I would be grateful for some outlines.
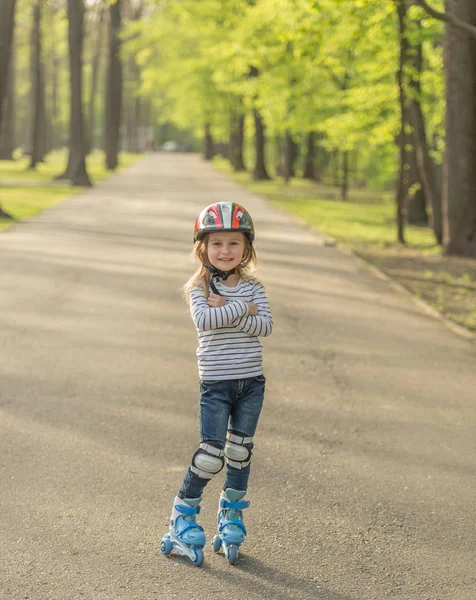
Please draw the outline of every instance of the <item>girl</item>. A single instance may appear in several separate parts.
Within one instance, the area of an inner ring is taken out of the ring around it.
[[[167,555],[174,549],[190,558],[198,567],[203,561],[203,549],[206,539],[202,527],[196,523],[203,490],[209,481],[226,466],[226,478],[219,502],[218,519],[218,534],[212,542],[215,553],[223,545],[228,561],[233,565],[238,559],[238,548],[247,536],[241,512],[251,504],[244,499],[247,490],[254,436],[264,397],[265,383],[262,367],[262,346],[258,337],[271,335],[272,317],[264,287],[252,276],[256,263],[256,254],[253,246],[254,228],[250,215],[241,205],[229,202],[221,202],[209,206],[201,212],[195,224],[193,254],[202,265],[185,285],[185,295],[189,301],[192,318],[198,332],[199,347],[197,351],[200,382],[200,446],[193,456],[190,466],[173,505],[169,533],[164,536],[161,543],[161,551]]]

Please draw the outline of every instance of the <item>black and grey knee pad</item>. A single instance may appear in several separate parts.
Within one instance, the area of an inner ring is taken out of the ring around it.
[[[228,465],[236,469],[242,470],[250,464],[251,460],[253,444],[253,437],[243,437],[234,433],[228,432],[227,435],[227,440],[224,451],[225,458]]]
[[[215,475],[223,469],[224,465],[223,450],[208,443],[201,443],[199,448],[195,453],[192,459],[191,470],[194,473],[200,478],[208,480],[212,479]]]

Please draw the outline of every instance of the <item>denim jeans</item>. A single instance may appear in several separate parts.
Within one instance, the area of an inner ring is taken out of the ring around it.
[[[200,405],[199,414],[200,442],[212,443],[221,449],[225,447],[227,431],[245,437],[252,437],[255,433],[264,398],[265,384],[265,376],[261,376],[242,379],[221,381],[200,381]],[[179,492],[179,498],[196,498],[201,497],[204,488],[209,480],[198,477],[189,467]],[[226,464],[226,474],[224,486],[224,490],[229,488],[246,491],[250,472],[250,465],[243,469],[237,469]]]

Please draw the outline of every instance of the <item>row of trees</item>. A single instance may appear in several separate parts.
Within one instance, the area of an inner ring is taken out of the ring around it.
[[[30,168],[35,168],[49,150],[69,144],[68,165],[62,177],[70,180],[75,185],[91,185],[83,158],[94,147],[102,147],[105,151],[107,169],[113,169],[117,166],[119,148],[137,152],[145,146],[145,137],[150,134],[148,106],[146,101],[141,101],[136,93],[139,81],[135,63],[122,60],[120,53],[124,25],[140,18],[144,2],[139,0],[0,0],[0,133],[0,159],[11,159],[15,148],[20,147],[31,156]]]
[[[148,122],[172,123],[204,139],[204,157],[211,158],[218,147],[238,171],[252,160],[252,177],[265,180],[275,173],[289,181],[301,166],[304,176],[315,180],[328,176],[340,183],[344,200],[350,183],[386,186],[398,181],[396,197],[399,242],[405,242],[405,222],[428,222],[447,253],[476,256],[476,137],[473,133],[476,119],[476,2],[470,0],[188,0],[0,0],[0,157],[16,145],[10,144],[13,108],[24,112],[15,122],[31,124],[21,143],[31,151],[31,167],[63,139],[69,140],[69,160],[65,175],[74,184],[89,184],[83,157],[101,136],[108,168],[116,167],[121,124],[127,140],[136,150],[139,133]],[[22,25],[31,13],[30,28]],[[14,28],[15,9],[21,17]],[[24,101],[17,102],[21,90]]]
[[[476,25],[476,2],[470,0],[430,0],[433,5],[417,0],[184,0],[177,2],[156,0],[146,17],[132,27],[135,37],[126,43],[126,51],[134,55],[141,67],[141,94],[155,93],[153,101],[160,114],[183,127],[201,130],[206,158],[212,156],[214,148],[226,142],[227,155],[237,171],[245,168],[248,139],[254,138],[251,170],[255,179],[269,179],[272,169],[288,181],[296,173],[299,148],[304,176],[319,179],[323,167],[338,177],[345,200],[351,176],[358,183],[388,184],[397,180],[397,207],[398,239],[405,242],[405,222],[428,222],[433,229],[436,242],[443,245],[447,253],[476,256],[476,191],[474,178],[476,155],[474,128],[475,117],[476,45],[473,32]]]

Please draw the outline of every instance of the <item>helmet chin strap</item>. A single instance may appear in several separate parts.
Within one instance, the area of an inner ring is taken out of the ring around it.
[[[236,271],[235,267],[229,271],[222,271],[213,266],[205,265],[212,275],[212,279],[210,281],[210,286],[213,292],[218,295],[221,295],[216,286],[213,280],[216,278],[219,278],[225,281],[227,280],[229,276],[233,275]]]
[[[212,266],[207,265],[206,268],[211,272],[212,276],[212,278],[216,278],[217,277],[226,281],[231,275],[235,274],[236,270],[235,268],[234,268],[229,271],[222,271]]]

